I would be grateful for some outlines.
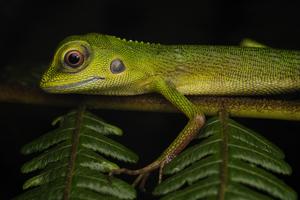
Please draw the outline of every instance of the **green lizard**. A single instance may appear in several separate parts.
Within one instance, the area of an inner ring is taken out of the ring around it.
[[[139,175],[135,183],[142,181],[142,184],[152,170],[160,169],[160,180],[164,165],[169,162],[189,144],[205,123],[205,118],[203,113],[184,96],[187,95],[224,95],[228,96],[241,95],[266,95],[292,92],[300,90],[300,51],[277,50],[269,48],[187,45],[164,45],[122,40],[113,36],[94,34],[88,34],[81,36],[71,36],[61,42],[47,71],[42,78],[40,85],[43,90],[53,93],[76,93],[110,95],[134,95],[153,92],[160,93],[177,108],[187,116],[189,120],[187,124],[170,146],[152,163],[141,169],[135,170],[121,169],[112,173],[125,173],[133,175]]]

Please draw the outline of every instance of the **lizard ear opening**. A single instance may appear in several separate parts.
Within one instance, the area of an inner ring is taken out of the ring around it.
[[[110,71],[114,74],[118,74],[124,71],[126,67],[125,66],[123,62],[119,59],[115,59],[111,62],[110,67]]]

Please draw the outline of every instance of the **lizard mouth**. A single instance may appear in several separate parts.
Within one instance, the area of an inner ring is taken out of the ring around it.
[[[66,90],[83,86],[91,82],[93,82],[98,80],[102,80],[106,79],[104,77],[94,76],[89,78],[78,82],[70,83],[62,85],[52,86],[45,86],[48,85],[50,83],[55,83],[53,82],[47,82],[46,84],[42,82],[41,84],[41,88],[45,91],[49,92],[53,92],[66,91]]]

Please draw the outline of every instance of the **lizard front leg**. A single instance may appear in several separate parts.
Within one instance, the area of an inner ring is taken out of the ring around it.
[[[184,95],[177,91],[175,87],[163,80],[159,79],[154,82],[154,90],[162,95],[169,101],[189,118],[189,120],[187,124],[177,137],[161,155],[158,159],[143,168],[136,170],[131,170],[123,168],[122,169],[114,170],[111,174],[118,174],[123,173],[131,175],[139,175],[135,181],[134,185],[138,184],[141,181],[142,188],[150,172],[154,170],[159,169],[159,184],[162,179],[162,170],[164,166],[168,163],[187,146],[190,142],[198,133],[200,128],[204,125],[205,121],[205,117],[203,113],[197,109],[197,107],[188,100]]]

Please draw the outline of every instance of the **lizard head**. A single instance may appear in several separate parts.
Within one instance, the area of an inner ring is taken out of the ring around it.
[[[143,80],[146,80],[148,75],[147,70],[143,65],[143,56],[136,55],[136,51],[134,51],[134,43],[128,42],[112,36],[96,34],[89,34],[82,36],[71,36],[62,41],[56,51],[48,69],[43,76],[39,86],[44,90],[53,93],[74,93],[97,94],[118,95],[125,94],[129,95],[139,93],[137,85],[142,84]]]

